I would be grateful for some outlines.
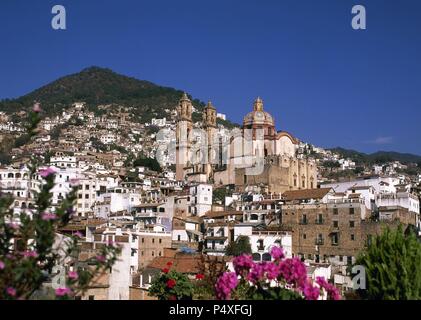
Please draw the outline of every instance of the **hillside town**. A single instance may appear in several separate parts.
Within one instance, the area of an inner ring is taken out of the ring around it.
[[[229,269],[233,269],[231,248],[246,238],[254,261],[271,261],[271,248],[280,246],[287,257],[299,257],[305,264],[309,278],[325,277],[345,294],[353,291],[352,275],[349,266],[353,265],[358,255],[385,227],[396,228],[400,225],[420,232],[421,171],[418,164],[389,161],[373,163],[359,163],[332,150],[327,150],[299,140],[291,133],[277,129],[272,115],[265,111],[263,99],[258,98],[251,104],[241,126],[226,127],[217,120],[226,120],[226,115],[218,112],[210,101],[203,109],[195,109],[188,94],[183,94],[175,108],[164,110],[164,115],[154,114],[149,122],[140,122],[132,116],[132,108],[115,105],[101,105],[93,112],[82,102],[76,102],[69,108],[64,108],[58,115],[43,117],[35,138],[25,138],[24,111],[13,114],[0,113],[0,140],[7,156],[0,158],[0,192],[14,195],[13,210],[17,224],[21,213],[29,212],[34,206],[34,195],[42,186],[42,178],[31,172],[30,163],[34,156],[39,158],[42,166],[53,168],[56,172],[52,206],[59,206],[73,185],[79,186],[73,220],[58,232],[63,236],[80,234],[83,239],[77,261],[81,264],[94,254],[103,243],[116,242],[123,248],[116,264],[82,295],[74,298],[81,300],[150,300],[148,290],[154,278],[170,262],[175,270],[193,278],[202,272],[201,268],[206,261],[214,261]],[[193,119],[195,113],[200,115],[198,122]]]

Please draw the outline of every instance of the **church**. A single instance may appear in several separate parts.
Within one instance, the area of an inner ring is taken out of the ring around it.
[[[289,190],[310,189],[317,188],[317,167],[314,159],[298,153],[299,140],[286,131],[276,131],[274,117],[264,110],[263,100],[259,97],[254,101],[253,110],[244,117],[242,128],[237,128],[228,133],[224,131],[220,132],[216,122],[217,111],[210,101],[203,110],[201,129],[194,128],[192,120],[192,103],[185,93],[177,106],[176,150],[176,180],[186,180],[192,182],[211,183],[215,186],[234,185],[238,192],[256,191],[268,194],[278,194]]]

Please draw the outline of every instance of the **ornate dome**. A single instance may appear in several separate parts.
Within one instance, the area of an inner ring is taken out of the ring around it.
[[[244,117],[243,124],[245,126],[250,126],[255,124],[260,125],[265,125],[269,126],[274,127],[274,120],[272,116],[268,113],[263,110],[263,103],[262,99],[259,97],[254,101],[253,111],[249,113]]]

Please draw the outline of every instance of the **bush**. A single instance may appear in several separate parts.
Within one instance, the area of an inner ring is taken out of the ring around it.
[[[250,241],[249,237],[245,236],[239,236],[236,241],[233,241],[227,246],[226,251],[226,255],[231,256],[239,256],[243,254],[251,254],[252,250],[251,249]]]
[[[235,272],[224,272],[218,279],[215,285],[215,295],[220,300],[300,300],[304,299],[309,300],[317,300],[325,297],[334,300],[340,299],[338,291],[333,285],[329,283],[323,278],[317,277],[315,283],[307,277],[307,271],[305,266],[299,258],[285,259],[282,249],[278,247],[273,247],[271,253],[273,261],[267,262],[254,262],[250,255],[242,255],[234,258],[233,263]]]
[[[57,266],[65,266],[69,260],[74,261],[75,254],[77,255],[80,239],[79,235],[71,236],[63,236],[63,240],[57,246],[57,234],[59,229],[67,225],[71,220],[74,213],[73,207],[76,201],[78,184],[76,180],[72,182],[72,189],[58,207],[52,210],[52,190],[55,185],[55,169],[51,167],[38,170],[38,159],[32,158],[30,166],[30,178],[37,174],[43,178],[40,192],[34,192],[35,206],[31,209],[22,209],[18,219],[14,216],[13,196],[8,194],[0,194],[0,299],[28,299],[37,298],[45,282],[52,279],[53,268]],[[56,298],[67,299],[74,295],[83,293],[96,278],[110,268],[115,262],[120,251],[118,247],[110,244],[102,247],[100,253],[90,261],[90,268],[69,271],[66,275],[66,283],[55,291]],[[36,129],[40,120],[39,114],[40,109],[38,104],[30,115],[30,123],[27,129],[29,139],[36,134]]]
[[[421,299],[421,245],[413,232],[404,233],[401,226],[395,232],[387,228],[382,235],[377,236],[369,246],[357,259],[356,264],[365,266],[367,290],[359,290],[358,292],[361,297],[366,299],[383,300],[406,300]]]
[[[173,263],[168,263],[168,268],[164,268],[160,274],[153,281],[149,290],[149,294],[156,297],[160,300],[191,300],[193,295],[193,285],[186,275],[175,271],[170,269]]]

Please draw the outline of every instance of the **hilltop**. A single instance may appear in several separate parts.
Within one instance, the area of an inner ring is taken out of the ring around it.
[[[141,80],[116,73],[109,69],[94,66],[83,70],[78,73],[62,77],[42,87],[16,99],[7,99],[0,101],[0,111],[11,113],[25,111],[36,101],[40,102],[47,116],[57,115],[64,108],[68,108],[75,102],[85,102],[90,110],[97,111],[97,105],[117,105],[125,107],[130,107],[133,114],[141,122],[147,122],[154,117],[158,118],[165,117],[165,109],[174,109],[182,95],[183,91],[168,87],[161,86],[145,80]],[[203,101],[190,97],[194,106],[200,113],[205,105]],[[228,127],[235,126],[231,122],[218,119],[220,123]],[[199,115],[195,114],[193,119],[200,119]]]

